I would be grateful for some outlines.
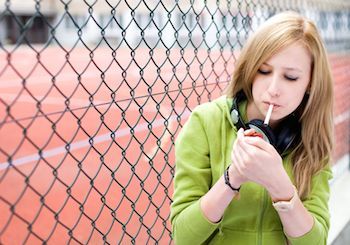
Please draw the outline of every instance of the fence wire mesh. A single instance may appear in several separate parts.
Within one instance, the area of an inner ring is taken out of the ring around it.
[[[171,244],[171,229],[169,217],[174,169],[174,140],[193,107],[221,95],[230,80],[237,54],[251,31],[271,15],[284,10],[294,10],[310,17],[318,24],[329,50],[346,50],[350,42],[350,6],[346,1],[285,1],[279,0],[193,1],[100,0],[91,1],[35,0],[31,1],[3,0],[0,4],[0,171],[0,244],[47,243],[78,243]]]

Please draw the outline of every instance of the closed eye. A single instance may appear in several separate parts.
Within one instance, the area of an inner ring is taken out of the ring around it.
[[[294,81],[298,80],[298,77],[286,76],[285,74],[285,78],[290,81]]]
[[[267,75],[271,73],[271,71],[266,70],[258,69],[258,72],[263,75]]]

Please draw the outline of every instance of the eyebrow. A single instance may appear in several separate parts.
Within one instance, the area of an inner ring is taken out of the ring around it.
[[[302,70],[298,68],[294,67],[282,67],[283,69],[288,70],[302,72]],[[263,65],[266,65],[272,67],[272,65],[271,65],[266,62],[264,62]]]

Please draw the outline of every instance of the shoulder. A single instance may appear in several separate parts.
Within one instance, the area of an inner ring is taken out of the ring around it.
[[[229,115],[229,105],[228,100],[226,96],[222,96],[212,101],[204,103],[197,106],[196,106],[192,112],[192,116],[198,117],[202,123],[217,123],[223,119],[226,115]]]
[[[225,125],[228,125],[226,121],[229,114],[228,105],[226,96],[222,96],[212,101],[204,103],[199,105],[194,108],[188,119],[183,126],[177,138],[177,142],[178,142],[185,138],[191,141],[195,140],[196,138],[200,138],[204,141],[209,138],[212,139],[217,138],[221,135],[220,132]]]

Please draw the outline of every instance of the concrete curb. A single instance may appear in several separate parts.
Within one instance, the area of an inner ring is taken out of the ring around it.
[[[341,233],[342,231],[350,221],[350,173],[349,167],[350,159],[349,154],[347,154],[337,162],[337,164],[332,168],[334,177],[330,184],[331,192],[329,203],[329,207],[331,216],[330,223],[331,224],[329,232],[328,240],[328,244],[333,244],[333,243]]]

